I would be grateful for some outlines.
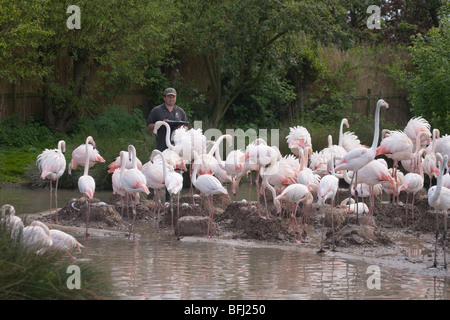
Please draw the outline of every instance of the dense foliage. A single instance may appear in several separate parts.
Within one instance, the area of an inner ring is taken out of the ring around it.
[[[246,1],[104,0],[94,1],[82,0],[77,3],[81,11],[81,29],[69,29],[66,23],[71,14],[66,11],[71,1],[29,1],[3,0],[0,5],[0,78],[9,83],[18,83],[24,79],[40,85],[44,111],[41,119],[20,123],[15,115],[0,124],[1,167],[0,176],[1,181],[19,181],[28,162],[32,168],[36,156],[45,148],[54,148],[61,137],[68,140],[66,156],[69,161],[71,151],[90,134],[95,138],[107,162],[113,160],[128,143],[137,143],[138,152],[145,161],[154,142],[152,136],[145,129],[145,120],[150,110],[140,106],[128,111],[114,105],[114,98],[123,94],[134,84],[144,86],[150,108],[162,102],[161,93],[166,86],[175,86],[178,91],[178,103],[183,106],[191,120],[203,120],[205,130],[209,128],[283,128],[299,124],[316,128],[335,128],[342,117],[348,116],[355,94],[356,84],[348,76],[360,68],[357,62],[349,60],[338,66],[321,52],[321,48],[331,47],[346,51],[362,48],[377,52],[379,46],[409,46],[413,65],[397,64],[391,73],[405,85],[415,115],[423,116],[444,133],[448,132],[448,23],[448,8],[442,0],[375,0],[370,3],[381,8],[381,29],[368,29],[367,22],[371,14],[367,12],[368,2],[357,0],[304,0],[288,1],[254,0]],[[200,91],[197,83],[186,81],[179,67],[193,60],[202,62],[208,87],[206,91]],[[76,184],[77,172],[65,182],[68,187]],[[109,185],[107,174],[99,185]],[[92,170],[105,170],[105,163]]]

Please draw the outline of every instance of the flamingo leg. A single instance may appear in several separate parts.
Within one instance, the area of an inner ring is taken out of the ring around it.
[[[352,194],[351,195],[351,190],[353,183],[353,181],[355,177],[355,173],[354,173],[351,180],[348,192],[348,211],[347,222],[347,226],[351,226],[350,221],[349,223],[350,218],[350,214],[351,210],[350,206],[351,202],[350,202]]]
[[[55,191],[55,200],[56,210],[55,215],[56,219],[55,223],[58,224],[59,224],[58,219],[58,206],[57,195],[58,183],[59,179],[56,180]]]
[[[438,223],[438,210],[436,209],[435,208],[436,225],[435,242],[434,262],[433,267],[437,267],[437,256],[436,258],[437,252],[437,248],[439,232]]]
[[[177,236],[179,240],[179,208],[180,206],[179,203],[181,190],[178,194],[177,205]]]
[[[334,199],[332,199],[331,215],[331,219],[332,235],[333,239],[332,240],[332,251],[336,251],[335,245],[335,241],[334,234],[335,236],[334,221],[333,211],[334,205]]]
[[[446,245],[447,227],[447,210],[445,210],[444,213],[444,225],[443,242],[443,247],[444,263],[444,267],[445,271],[447,269],[446,256]]]
[[[321,230],[322,229],[321,236],[320,249],[316,252],[318,253],[322,253],[326,251],[323,248],[324,231],[325,225],[324,227],[325,217],[325,213],[322,213],[322,226]],[[347,224],[349,225],[348,222]]]
[[[88,231],[88,227],[90,212],[90,201],[89,197],[86,197],[87,206],[86,219],[86,235],[84,236],[89,237],[90,237],[90,235]]]
[[[49,219],[49,223],[51,223],[51,219],[52,203],[52,180],[50,180],[50,191],[49,189],[50,193],[50,210]]]

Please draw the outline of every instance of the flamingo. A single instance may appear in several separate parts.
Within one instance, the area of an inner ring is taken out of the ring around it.
[[[447,134],[442,137],[437,139],[433,148],[435,153],[440,153],[442,156],[447,155],[449,158],[450,156],[450,135],[447,135]]]
[[[121,164],[120,153],[118,157],[116,157],[115,161],[111,162],[108,166],[109,168],[108,173],[114,173],[115,170],[120,168]],[[131,169],[132,167],[132,162],[130,159],[131,157],[129,156],[127,151],[125,151],[126,155],[125,156],[125,168],[127,169]],[[137,157],[136,159],[137,167],[140,171],[142,168],[142,163]]]
[[[303,156],[304,152],[303,150],[299,150],[299,155],[300,167],[299,172],[297,176],[297,183],[302,184],[310,188],[310,189],[312,193],[312,189],[317,191],[320,181],[321,176],[313,172],[313,170],[308,167],[307,166],[308,159],[307,156]],[[306,207],[302,217],[306,218],[305,214],[306,212]],[[312,210],[312,205],[311,203],[310,209]],[[309,225],[309,220],[308,223]]]
[[[386,163],[384,159],[377,159],[371,161],[366,165],[359,170],[358,173],[359,182],[360,187],[352,188],[355,197],[358,197],[359,195],[358,191],[361,191],[369,189],[369,191],[371,206],[369,210],[369,214],[373,214],[375,203],[375,187],[379,192],[379,184],[383,182],[389,182],[393,186],[395,186],[395,182],[390,174]],[[344,171],[344,178],[347,182],[351,184],[351,180],[349,179],[346,171]]]
[[[395,178],[398,166],[398,161],[405,160],[409,160],[413,159],[417,156],[414,152],[414,145],[410,138],[403,132],[397,130],[395,131],[390,131],[388,135],[381,141],[380,145],[377,149],[376,156],[384,154],[389,158],[394,159],[393,169],[394,167],[394,180]]]
[[[298,156],[297,152],[298,148],[295,147],[298,147],[303,148],[307,147],[311,147],[312,149],[311,137],[310,133],[308,131],[305,127],[301,126],[297,126],[293,127],[290,127],[290,131],[288,135],[286,137],[288,145],[288,146],[294,154]]]
[[[77,169],[78,165],[83,166],[87,163],[91,168],[96,162],[104,163],[105,161],[98,151],[95,146],[95,142],[94,141],[92,145],[88,144],[86,149],[86,144],[82,144],[72,151],[72,158],[68,166],[68,174],[71,175],[71,171]],[[86,162],[86,155],[89,154],[88,158],[87,156],[88,161]],[[86,152],[87,148],[89,148],[89,153]]]
[[[426,173],[429,177],[429,187],[433,186],[432,185],[432,179],[433,175],[436,179],[439,175],[439,170],[437,166],[437,162],[435,150],[436,142],[437,139],[439,139],[439,130],[437,129],[433,129],[433,136],[431,144],[426,148],[427,151],[425,157],[422,162],[423,170],[424,170],[424,174]]]
[[[367,147],[361,144],[359,139],[354,132],[346,131],[342,136],[342,147],[348,152],[356,148],[363,147]]]
[[[422,154],[427,151],[425,149],[421,149],[418,153],[419,174],[413,173],[410,172],[403,177],[402,183],[399,188],[399,192],[403,191],[407,192],[406,207],[405,205],[406,218],[405,222],[407,228],[407,212],[408,214],[407,206],[408,198],[410,193],[414,194],[413,195],[411,205],[412,217],[414,222],[414,206],[415,194],[423,188],[424,184],[424,175],[422,163],[421,158],[422,160]]]
[[[413,145],[413,150],[414,148],[415,150],[416,138],[420,132],[426,132],[428,137],[431,137],[431,133],[430,129],[431,127],[427,120],[421,117],[412,117],[408,122],[403,131],[409,138],[411,141]],[[421,143],[429,141],[426,137],[425,139],[421,139]]]
[[[235,180],[232,186],[232,190],[233,194],[237,194],[237,190],[242,176],[246,174],[250,171],[257,171],[256,183],[257,195],[257,202],[258,214],[260,206],[259,189],[259,184],[260,168],[263,167],[274,165],[281,157],[279,150],[269,146],[261,139],[257,139],[256,141],[249,144],[246,149],[244,156],[241,156],[240,163],[244,163],[242,171],[237,175]],[[251,186],[250,184],[249,193],[249,198],[250,200]]]
[[[349,198],[351,198],[351,184],[355,178],[355,185],[357,185],[357,176],[358,170],[363,167],[375,158],[376,152],[379,136],[379,117],[380,109],[383,105],[388,110],[389,106],[383,99],[379,99],[377,103],[375,113],[375,125],[374,136],[372,144],[370,148],[361,147],[353,149],[344,156],[340,162],[339,165],[334,168],[335,172],[343,170],[353,170],[354,172],[349,188]],[[357,223],[359,223],[358,218],[357,219]]]
[[[22,234],[22,244],[31,250],[34,250],[37,254],[41,254],[51,247],[52,243],[52,238],[49,230],[46,225],[39,221],[33,221],[29,226],[24,227]]]
[[[297,182],[294,177],[295,175],[295,169],[291,166],[290,161],[288,157],[283,157],[283,158],[271,165],[266,168],[261,166],[259,174],[262,178],[263,181],[261,191],[263,193],[265,184],[264,181],[265,179],[271,185],[280,188],[294,184],[298,183]],[[267,207],[267,201],[265,191],[264,193],[264,197],[266,209],[266,219],[270,219],[269,218]],[[259,211],[257,212],[262,219],[262,217]],[[259,192],[259,190],[256,191]]]
[[[48,250],[66,252],[75,262],[76,258],[68,251],[75,248],[79,252],[81,252],[81,248],[85,247],[79,243],[74,237],[62,231],[54,229],[50,229],[49,231],[52,240],[52,244]]]
[[[154,197],[154,211],[156,214],[156,209],[158,206],[158,217],[161,207],[160,203],[161,199],[160,191],[165,188],[164,171],[169,169],[167,168],[174,168],[166,162],[163,161],[164,158],[157,154],[152,152],[151,156],[149,161],[143,165],[142,172],[145,176],[147,180],[147,187],[155,190]],[[166,169],[164,169],[164,164],[166,164]]]
[[[94,178],[88,175],[89,166],[90,158],[90,153],[91,151],[89,145],[90,141],[94,147],[95,143],[91,135],[86,138],[85,149],[85,155],[84,174],[79,177],[78,184],[79,191],[83,194],[82,201],[86,200],[87,204],[86,221],[86,237],[89,237],[88,226],[90,211],[90,200],[92,199],[95,192],[95,188],[96,186]]]
[[[11,234],[11,238],[14,239],[18,239],[18,238],[24,227],[24,225],[20,217],[16,216],[15,213],[15,208],[10,204],[4,204],[0,209],[0,217],[2,217],[0,222],[1,224],[5,224],[7,229]],[[9,215],[7,217],[3,217],[4,216],[6,211],[9,211]]]
[[[390,181],[385,181],[381,182],[382,186],[383,189],[388,196],[389,198],[389,203],[390,201],[390,195],[393,195],[393,199],[392,202],[395,202],[395,196],[397,196],[397,203],[398,201],[398,195],[399,193],[398,188],[402,183],[403,178],[404,176],[403,172],[399,171],[398,171],[396,175],[397,175],[394,186]],[[393,168],[389,168],[388,171],[390,176],[393,177]]]
[[[444,250],[444,268],[446,269],[447,266],[446,261],[446,257],[445,253],[446,249],[447,223],[447,212],[450,207],[450,189],[444,188],[442,186],[443,175],[444,169],[448,164],[448,157],[446,154],[443,158],[439,152],[436,155],[443,165],[437,180],[437,185],[431,187],[428,191],[428,202],[431,207],[435,209],[436,223],[435,255],[434,256],[434,267],[437,267],[437,262],[436,257],[438,237],[439,233],[438,224],[438,213],[441,209],[444,214],[444,230],[443,234]]]
[[[286,187],[283,192],[274,199],[278,201],[285,200],[291,203],[295,204],[295,208],[291,213],[291,217],[294,234],[294,241],[297,243],[295,226],[298,230],[300,235],[300,241],[303,243],[307,242],[303,238],[299,227],[297,223],[296,215],[299,203],[302,202],[306,206],[308,202],[312,202],[312,195],[309,190],[305,185],[295,183]]]
[[[217,151],[219,146],[223,139],[226,139],[230,147],[232,144],[232,136],[228,134],[220,136],[214,143],[212,147],[209,152],[198,155],[198,157],[194,159],[194,166],[197,162],[199,164],[198,169],[198,175],[209,174],[214,174],[217,169],[218,165],[218,161],[214,155]]]
[[[51,222],[52,196],[52,180],[56,181],[55,188],[55,203],[56,207],[55,214],[56,224],[58,224],[58,212],[57,195],[58,183],[59,179],[63,174],[66,168],[66,160],[64,155],[65,149],[66,144],[64,140],[60,140],[58,144],[56,149],[46,149],[39,155],[38,155],[36,163],[41,173],[41,179],[50,179],[50,209],[49,222]]]
[[[132,145],[128,145],[128,155],[131,155],[132,168],[127,170],[122,170],[125,164],[125,152],[121,152],[120,156],[121,158],[121,162],[120,183],[122,187],[129,196],[132,201],[133,215],[132,228],[133,228],[136,215],[136,204],[138,197],[137,192],[143,192],[148,195],[149,194],[149,190],[147,186],[147,180],[144,174],[137,168],[136,155],[136,148]]]
[[[348,213],[353,213],[364,214],[370,211],[369,210],[369,209],[365,203],[363,202],[356,203],[354,199],[352,197],[350,200],[350,205],[348,205],[349,199],[347,198],[341,202],[340,206],[343,206],[345,211]]]
[[[421,137],[425,135],[427,137],[428,137],[426,132],[420,132],[417,136],[415,146],[416,146],[415,150],[414,157],[408,160],[402,160],[401,162],[403,167],[406,171],[415,173],[419,173],[418,164],[419,159],[423,164],[423,160],[418,158],[418,153],[420,149],[420,145]],[[429,165],[430,169],[430,171],[434,171],[433,167]],[[432,157],[429,157],[428,162],[432,162]],[[435,164],[436,162],[435,157],[433,153],[434,161]],[[424,172],[425,174],[425,169]]]
[[[162,152],[155,149],[152,153],[160,154],[163,160],[163,168],[164,184],[170,195],[170,200],[172,220],[172,228],[173,226],[173,198],[172,200],[174,194],[178,195],[177,208],[177,222],[179,217],[179,203],[180,193],[182,189],[183,185],[183,175],[175,171],[167,172],[167,164]]]
[[[195,161],[194,159],[192,178],[192,183],[200,192],[206,196],[209,206],[209,220],[207,233],[207,237],[209,237],[209,231],[211,223],[213,218],[214,212],[213,195],[218,194],[228,194],[227,190],[225,189],[217,178],[210,174],[206,174],[200,175],[197,179],[197,173],[199,165],[199,160],[197,152],[194,150],[193,152]]]
[[[113,194],[116,194],[120,195],[121,199],[121,215],[123,219],[123,212],[125,204],[124,198],[128,196],[125,190],[122,188],[120,180],[120,173],[122,169],[119,164],[119,168],[115,169],[112,175],[112,184]],[[126,169],[127,168],[123,169],[126,170]]]
[[[323,177],[320,181],[317,192],[318,196],[318,205],[320,206],[324,205],[327,199],[331,199],[331,219],[332,223],[331,228],[332,228],[333,236],[334,238],[334,227],[333,210],[335,197],[339,186],[339,179],[335,175],[334,154],[331,160],[331,174]],[[321,246],[319,252],[324,252],[323,245],[323,230],[322,233],[322,237]],[[334,239],[333,242],[333,247],[332,251],[335,251]]]

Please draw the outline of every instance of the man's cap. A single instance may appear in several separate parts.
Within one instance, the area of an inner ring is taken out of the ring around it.
[[[168,88],[164,90],[164,96],[166,96],[170,94],[171,94],[176,96],[177,94],[175,89],[173,88]]]

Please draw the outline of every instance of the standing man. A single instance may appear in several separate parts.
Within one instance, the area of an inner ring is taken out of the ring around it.
[[[164,90],[164,102],[160,105],[153,108],[149,115],[147,119],[147,129],[151,132],[153,132],[154,126],[157,121],[164,121],[169,122],[172,132],[179,126],[183,124],[187,124],[187,117],[183,109],[176,105],[176,98],[177,94],[175,88],[168,88]],[[157,145],[156,148],[162,152],[168,147],[165,142],[166,134],[166,126],[161,126],[158,130],[156,136]],[[172,125],[169,121],[176,121]]]
[[[147,129],[152,132],[157,121],[164,121],[169,122],[171,132],[181,125],[187,125],[187,117],[183,109],[176,105],[176,98],[177,94],[175,88],[168,88],[164,90],[164,102],[160,105],[153,108],[150,113],[147,119]],[[157,143],[156,149],[162,152],[169,147],[166,144],[166,126],[161,126],[158,130],[156,135],[156,139]],[[166,188],[165,197],[166,201],[170,199],[170,195]],[[154,189],[150,189],[150,194],[148,195],[148,199],[152,198],[154,193]],[[176,121],[171,124],[170,121]],[[180,122],[183,121],[184,123]]]

